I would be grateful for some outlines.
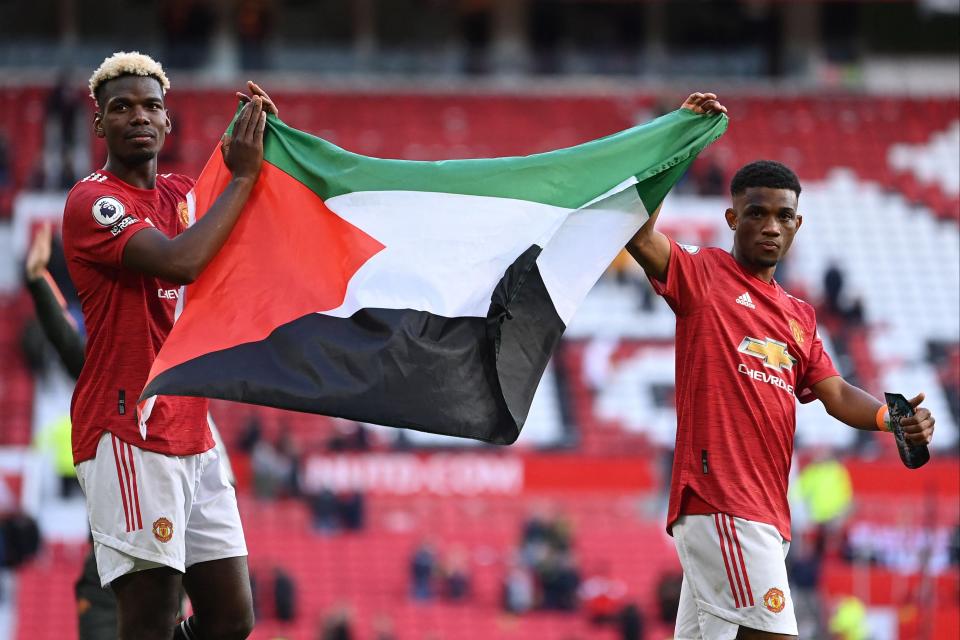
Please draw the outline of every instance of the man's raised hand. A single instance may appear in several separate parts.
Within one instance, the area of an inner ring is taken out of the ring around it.
[[[249,178],[255,181],[261,168],[263,156],[263,138],[266,121],[266,114],[262,98],[255,95],[242,109],[233,126],[232,135],[225,135],[222,141],[222,152],[225,163],[235,178]]]
[[[32,241],[28,251],[25,266],[26,274],[29,281],[35,281],[40,279],[45,271],[51,257],[52,231],[50,223],[45,223],[38,230]]]
[[[252,81],[247,81],[247,85],[248,89],[253,96],[257,96],[261,98],[263,102],[263,107],[266,113],[271,114],[275,116],[279,115],[278,109],[267,93],[258,85]],[[237,92],[236,95],[239,100],[246,103],[250,101],[251,97],[241,92]]]
[[[702,93],[698,92],[690,95],[681,106],[682,109],[687,109],[699,114],[726,114],[728,109],[718,101],[716,93]]]

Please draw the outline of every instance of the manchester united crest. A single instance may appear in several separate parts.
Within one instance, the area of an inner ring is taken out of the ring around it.
[[[152,529],[154,535],[160,542],[167,543],[172,539],[174,531],[173,523],[169,519],[162,517],[154,521]]]
[[[805,339],[805,334],[802,327],[800,325],[794,318],[789,321],[789,325],[794,338],[798,345],[803,346]]]
[[[184,228],[189,227],[189,211],[188,206],[186,201],[180,201],[177,205],[178,216],[181,223]]]
[[[786,602],[783,591],[778,588],[770,588],[765,594],[763,598],[763,605],[770,611],[776,614],[780,613],[785,607]]]

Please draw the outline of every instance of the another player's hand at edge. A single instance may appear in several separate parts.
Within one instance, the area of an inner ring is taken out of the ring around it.
[[[32,282],[39,280],[48,266],[51,255],[52,237],[52,228],[50,223],[45,223],[39,229],[33,239],[28,251],[25,263],[25,268],[27,279]]]
[[[728,109],[718,101],[716,93],[702,93],[698,92],[690,95],[679,108],[690,110],[698,114],[705,115],[726,114]]]
[[[904,431],[905,439],[910,443],[919,445],[921,444],[926,445],[931,442],[934,430],[935,420],[931,413],[928,409],[919,406],[923,401],[925,397],[925,393],[921,393],[909,400],[910,405],[914,408],[915,414],[914,416],[903,418],[900,423]]]
[[[279,112],[275,104],[266,92],[254,82],[248,80],[247,85],[248,89],[253,96],[259,96],[263,102],[263,107],[266,113],[278,116]],[[249,102],[251,97],[241,92],[237,92],[236,95],[241,102]]]

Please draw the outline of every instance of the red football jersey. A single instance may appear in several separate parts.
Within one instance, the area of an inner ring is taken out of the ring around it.
[[[63,244],[69,272],[80,298],[87,334],[85,363],[75,389],[71,409],[74,464],[94,457],[101,433],[108,430],[123,441],[143,449],[171,455],[189,455],[203,452],[214,445],[206,419],[208,400],[200,398],[158,397],[148,420],[146,438],[141,435],[136,416],[136,402],[146,382],[150,366],[172,326],[179,295],[179,286],[123,267],[122,258],[125,245],[134,234],[150,225],[172,238],[186,227],[187,195],[194,182],[185,176],[166,174],[158,176],[155,189],[139,189],[125,183],[104,169],[78,182],[68,195],[63,217]]]
[[[809,387],[829,377],[838,375],[818,336],[814,308],[788,294],[775,282],[767,283],[745,271],[730,253],[719,249],[693,247],[672,242],[666,284],[650,279],[656,291],[666,299],[676,316],[676,399],[678,422],[667,529],[682,514],[722,513],[774,525],[785,539],[790,540],[790,518],[787,493],[796,422],[796,398],[805,403],[815,399]]]

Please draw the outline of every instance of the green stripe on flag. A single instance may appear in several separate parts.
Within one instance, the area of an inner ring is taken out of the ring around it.
[[[727,116],[702,116],[687,110],[676,110],[646,124],[576,146],[529,156],[428,162],[372,158],[347,151],[327,141],[292,128],[273,116],[268,117],[265,141],[265,159],[304,184],[324,200],[350,192],[399,190],[434,192],[519,199],[572,209],[577,208],[633,176],[639,180],[638,191],[648,211],[655,209],[700,151],[723,134],[728,126]]]

